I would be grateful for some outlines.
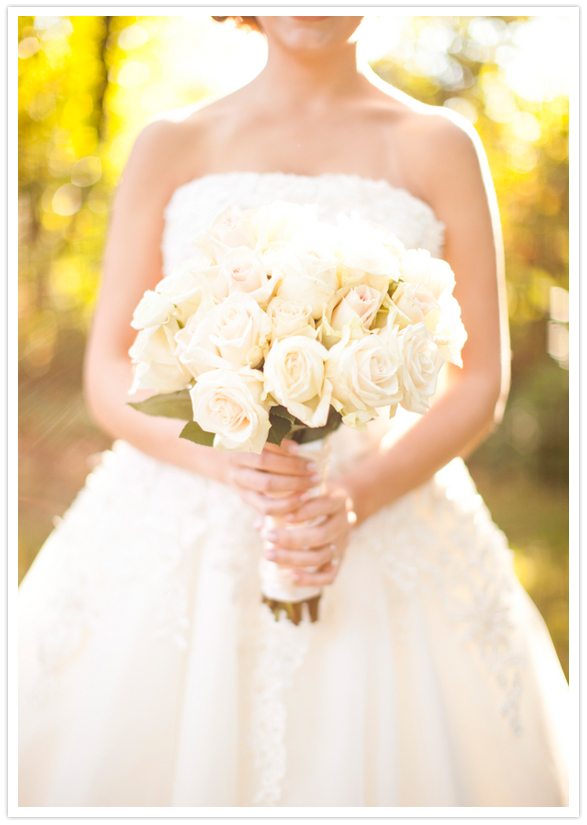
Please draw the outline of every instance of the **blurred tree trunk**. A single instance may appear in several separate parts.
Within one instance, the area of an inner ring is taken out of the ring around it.
[[[108,121],[105,106],[105,99],[108,86],[108,81],[109,67],[107,57],[107,52],[108,42],[110,35],[112,16],[103,16],[104,28],[104,34],[101,41],[99,49],[99,59],[102,67],[103,75],[103,80],[102,85],[98,93],[96,103],[96,109],[98,121],[97,125],[99,141],[101,145],[106,138]]]

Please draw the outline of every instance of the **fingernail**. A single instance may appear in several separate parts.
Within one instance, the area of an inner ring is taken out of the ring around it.
[[[320,482],[322,479],[321,475],[318,472],[310,477],[310,481],[313,482]]]
[[[265,557],[270,560],[273,560],[277,558],[277,553],[273,550],[267,550],[265,553]]]
[[[291,513],[290,513],[288,514],[287,514],[283,517],[284,521],[290,522],[294,520],[296,518],[295,514]]]
[[[296,442],[290,441],[287,445],[287,449],[289,453],[296,455],[299,451],[299,446]]]
[[[295,581],[299,581],[302,577],[302,574],[301,574],[297,572],[292,572],[290,575],[291,579]]]
[[[277,539],[277,534],[275,531],[271,531],[267,532],[264,531],[262,535],[265,539],[269,541],[273,541]]]
[[[313,495],[310,491],[306,491],[300,495],[300,500],[305,502],[313,498],[314,497]]]
[[[263,525],[263,519],[264,518],[260,517],[255,520],[254,525],[254,529],[260,530]]]
[[[318,465],[313,461],[307,463],[307,471],[315,473],[318,469]]]

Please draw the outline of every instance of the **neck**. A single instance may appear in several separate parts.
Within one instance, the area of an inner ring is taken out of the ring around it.
[[[352,97],[365,85],[365,77],[357,70],[356,43],[348,43],[327,55],[323,54],[315,55],[307,52],[302,55],[287,50],[274,43],[269,43],[267,64],[255,82],[257,93],[262,93],[267,100],[278,101],[284,106],[292,106],[308,108],[317,108]]]

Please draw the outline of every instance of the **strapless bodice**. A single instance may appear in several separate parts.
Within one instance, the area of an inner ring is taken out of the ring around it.
[[[404,189],[394,187],[384,180],[372,180],[353,175],[333,173],[309,176],[276,172],[266,173],[236,171],[232,172],[211,174],[192,180],[176,189],[166,208],[163,241],[164,272],[167,276],[176,264],[192,256],[196,250],[192,240],[198,231],[211,223],[218,213],[231,203],[243,209],[256,207],[279,200],[300,204],[318,204],[318,215],[320,220],[334,221],[338,213],[350,214],[355,211],[364,219],[385,227],[395,234],[407,248],[425,248],[435,257],[441,257],[444,232],[444,225],[438,220],[430,206]]]
[[[265,173],[237,171],[211,174],[193,180],[176,189],[165,210],[165,225],[162,246],[165,275],[169,275],[177,264],[193,256],[196,250],[193,240],[198,231],[211,224],[216,216],[230,203],[243,209],[254,208],[278,200],[301,204],[317,204],[319,220],[334,221],[339,213],[349,214],[356,212],[361,218],[382,226],[393,232],[407,248],[426,248],[434,257],[441,257],[445,227],[429,205],[406,190],[394,187],[384,180],[372,180],[353,175],[332,173],[310,176],[277,172]],[[383,437],[387,440],[395,440],[420,417],[399,407],[392,427],[385,411],[362,432],[343,426],[331,437],[332,448],[330,467],[332,476],[346,472],[364,455],[377,447]]]

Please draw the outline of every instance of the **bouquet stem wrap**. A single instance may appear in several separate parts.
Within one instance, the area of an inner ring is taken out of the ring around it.
[[[290,568],[281,567],[263,556],[260,562],[259,570],[261,579],[262,601],[269,605],[277,621],[282,611],[295,624],[299,624],[305,613],[303,606],[307,605],[308,618],[312,621],[316,621],[318,617],[318,603],[322,592],[320,587],[305,587],[294,584],[290,576]],[[330,450],[329,437],[299,445],[299,455],[312,460],[317,464],[322,481],[310,490],[312,497],[323,494]],[[269,530],[276,526],[293,530],[298,529],[300,525],[291,525],[278,516],[265,516],[264,529]],[[265,542],[265,550],[273,546],[270,542]],[[313,573],[317,568],[305,568]],[[306,527],[314,522],[305,522]]]

